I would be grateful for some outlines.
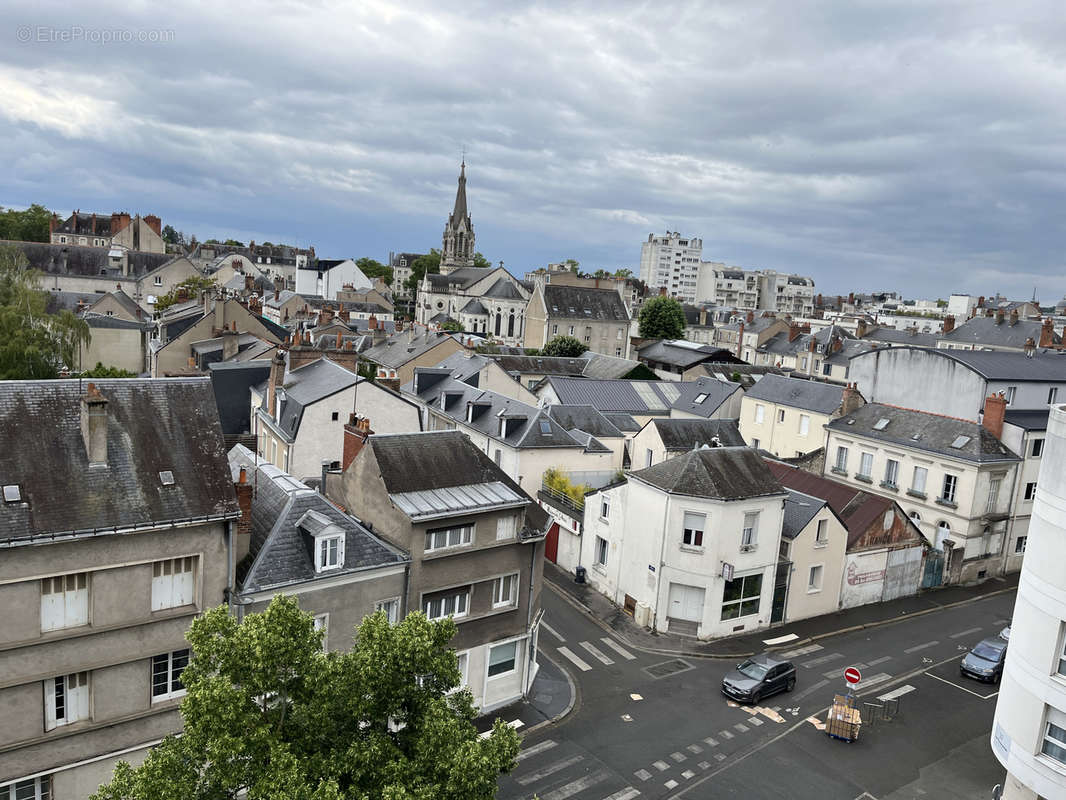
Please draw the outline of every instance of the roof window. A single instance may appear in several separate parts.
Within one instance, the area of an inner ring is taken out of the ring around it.
[[[167,486],[174,485],[175,481],[173,471],[168,470],[158,472],[162,485]]]
[[[705,393],[701,393],[696,396],[694,400],[694,404],[702,404],[706,400],[708,395]]]
[[[891,420],[888,418],[881,418],[874,424],[873,429],[880,431],[885,429],[889,424]]]
[[[971,441],[971,437],[969,436],[960,435],[954,440],[950,446],[955,449],[960,449],[964,447]]]
[[[3,499],[5,503],[15,503],[21,501],[21,493],[19,485],[15,484],[4,485],[2,490],[3,492]]]

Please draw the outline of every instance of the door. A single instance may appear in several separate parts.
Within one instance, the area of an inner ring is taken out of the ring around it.
[[[882,600],[886,601],[901,597],[915,594],[922,580],[922,549],[917,547],[889,551],[887,559]]]
[[[926,552],[922,582],[922,588],[935,588],[941,585],[943,581],[944,559],[944,554],[940,551],[931,550]]]
[[[702,621],[705,589],[700,587],[671,583],[669,598],[669,618],[699,623]]]
[[[786,614],[787,598],[792,562],[788,561],[779,561],[776,571],[770,623],[775,624],[784,622]]]
[[[546,559],[553,563],[557,562],[559,538],[559,523],[553,523],[548,532],[545,545],[545,555]]]

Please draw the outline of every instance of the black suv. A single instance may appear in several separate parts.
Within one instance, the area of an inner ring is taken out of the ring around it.
[[[763,698],[784,691],[791,692],[796,684],[796,670],[794,664],[767,653],[748,658],[723,678],[722,691],[726,696],[739,701],[757,703]]]

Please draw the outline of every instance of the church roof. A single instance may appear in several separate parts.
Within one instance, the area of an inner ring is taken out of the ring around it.
[[[511,281],[501,277],[486,291],[483,296],[492,298],[503,299],[515,299],[519,300],[523,299],[521,294]]]
[[[466,219],[468,215],[467,208],[465,166],[465,159],[461,165],[461,172],[458,181],[458,186],[454,208],[451,217],[457,225],[462,220]]]

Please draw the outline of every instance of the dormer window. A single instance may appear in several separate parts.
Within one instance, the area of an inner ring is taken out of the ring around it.
[[[316,539],[316,571],[320,572],[338,567],[343,564],[343,538],[339,536],[323,536]]]

